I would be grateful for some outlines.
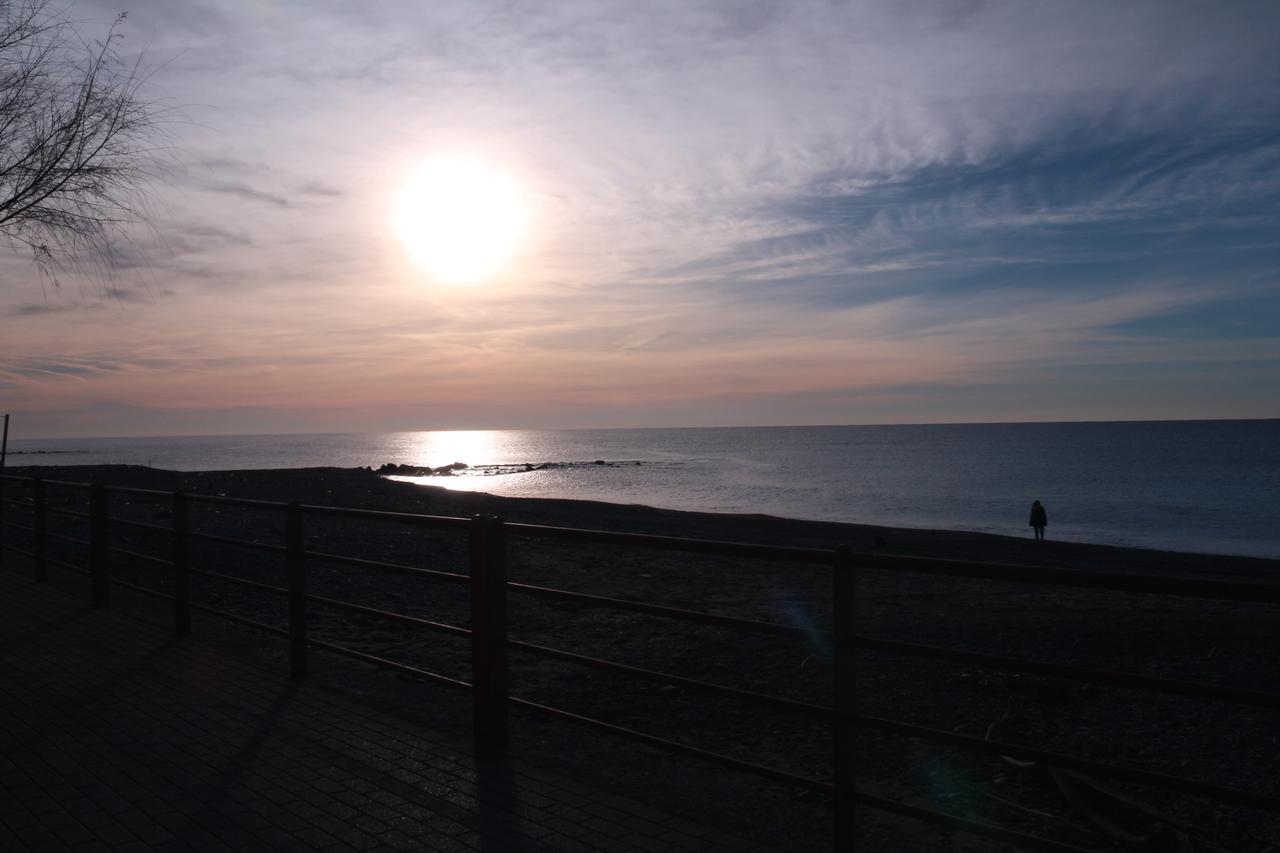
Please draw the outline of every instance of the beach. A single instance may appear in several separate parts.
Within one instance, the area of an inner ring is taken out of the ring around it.
[[[1278,561],[1062,543],[1021,538],[740,515],[682,512],[599,502],[511,498],[389,481],[366,469],[313,468],[269,471],[174,472],[131,466],[11,468],[12,474],[163,490],[456,517],[491,513],[511,522],[828,549],[844,544],[856,552],[1073,569],[1276,582]],[[1258,689],[1280,682],[1280,607],[927,576],[870,570],[859,573],[858,633],[881,638]],[[858,712],[1181,775],[1272,794],[1280,715],[1268,710],[865,652],[857,664]],[[831,572],[823,567],[514,536],[508,545],[511,581],[753,619],[830,629]],[[821,643],[692,626],[649,615],[511,596],[511,638],[821,705],[831,702],[831,651]],[[813,778],[830,779],[830,731],[825,724],[797,715],[515,652],[512,661],[512,694]],[[830,803],[795,789],[697,765],[566,726],[518,716],[515,747],[555,757],[620,788],[638,789],[751,831],[782,849],[830,849]],[[870,731],[858,743],[858,780],[862,789],[1098,848],[1098,834],[1037,768],[1019,768],[989,756]],[[465,532],[314,518],[306,523],[309,549],[465,574]],[[311,592],[461,626],[469,617],[464,588],[312,561],[308,565]],[[469,675],[466,643],[314,607],[313,636],[399,659],[459,679]],[[1275,819],[1136,787],[1118,787],[1187,826],[1189,834],[1237,850],[1278,834]],[[375,701],[401,705],[407,714],[452,714],[465,726],[465,708],[442,705],[436,687],[323,657],[316,675]],[[282,513],[196,505],[192,529],[270,544],[283,543]],[[283,562],[277,556],[203,542],[192,561],[198,566],[267,583],[283,584]],[[194,597],[277,624],[283,612],[280,601],[198,577]],[[891,849],[922,830],[906,821],[869,814],[860,827],[872,849]],[[112,514],[164,527],[169,514],[166,501],[116,494]],[[161,534],[120,527],[118,545],[167,557]],[[137,583],[165,588],[165,577],[151,566],[120,564],[116,571]],[[85,495],[50,486],[50,506],[70,506]],[[955,849],[1002,849],[972,836],[955,835]],[[267,639],[258,651],[284,659],[283,643]]]

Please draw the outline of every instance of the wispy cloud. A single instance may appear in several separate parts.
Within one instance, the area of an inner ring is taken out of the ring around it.
[[[548,423],[557,405],[590,423],[736,418],[769,421],[771,405],[813,420],[920,419],[975,416],[1051,417],[1065,410],[1037,386],[1051,375],[1077,415],[1105,417],[1128,403],[1092,370],[1136,377],[1172,364],[1197,388],[1156,383],[1151,412],[1185,411],[1175,398],[1215,401],[1232,369],[1280,360],[1280,333],[1261,319],[1280,311],[1280,116],[1274,4],[1244,2],[1225,10],[1193,2],[1029,4],[990,3],[663,2],[602,7],[594,2],[310,4],[306,15],[287,5],[148,1],[131,9],[130,24],[155,32],[150,51],[193,121],[176,132],[189,168],[160,190],[166,215],[119,260],[118,286],[142,299],[127,307],[94,291],[27,293],[0,292],[0,312],[16,320],[0,342],[1,380],[19,384],[22,405],[63,412],[94,401],[187,411],[239,406],[237,418],[347,406],[433,425]],[[473,292],[436,290],[410,267],[390,230],[391,200],[406,174],[427,155],[460,151],[493,160],[521,180],[534,209],[529,245],[503,278]],[[1230,414],[1280,414],[1257,394],[1238,392]],[[112,370],[75,370],[100,358]]]
[[[212,181],[204,184],[203,188],[213,192],[230,194],[250,201],[263,203],[281,208],[288,208],[293,206],[292,202],[283,196],[266,191],[244,182],[236,181]]]

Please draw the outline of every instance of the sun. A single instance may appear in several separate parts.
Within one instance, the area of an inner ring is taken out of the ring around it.
[[[449,283],[466,283],[484,280],[497,274],[518,247],[524,235],[527,217],[526,205],[519,187],[509,176],[478,161],[465,158],[441,158],[428,163],[403,186],[396,200],[395,219],[396,229],[412,260],[424,268],[438,281]]]

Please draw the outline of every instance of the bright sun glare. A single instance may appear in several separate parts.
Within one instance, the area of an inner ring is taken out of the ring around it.
[[[474,282],[488,278],[498,272],[517,247],[524,233],[527,215],[524,201],[517,185],[506,175],[479,162],[462,158],[433,160],[407,183],[399,194],[395,211],[396,228],[413,261],[427,269],[437,280],[450,283]]]

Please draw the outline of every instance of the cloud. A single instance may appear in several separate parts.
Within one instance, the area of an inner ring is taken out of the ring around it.
[[[321,181],[315,180],[310,180],[298,187],[298,192],[302,194],[327,198],[338,198],[347,194],[341,189],[328,185]]]
[[[749,238],[734,241],[731,229],[719,249],[691,260],[647,272],[664,278],[732,288],[739,298],[803,299],[818,291],[836,300],[863,300],[867,286],[885,274],[928,269],[928,276],[893,276],[895,286],[935,291],[941,282],[961,280],[974,289],[1007,287],[1008,276],[996,270],[1013,265],[1058,269],[1043,276],[1023,275],[1022,288],[1056,287],[1062,266],[1148,259],[1159,265],[1163,254],[1187,252],[1195,241],[1206,254],[1215,254],[1222,242],[1247,239],[1275,223],[1280,201],[1280,150],[1271,127],[1239,128],[1229,135],[1201,130],[1199,122],[1181,121],[1132,136],[1092,125],[1089,135],[1070,123],[1026,150],[1002,152],[982,162],[926,166],[879,180],[855,171],[831,171],[801,188],[739,214]],[[1076,286],[1097,287],[1086,279]]]
[[[7,313],[11,316],[20,317],[25,317],[62,312],[76,309],[80,306],[67,305],[55,303],[42,304],[38,303],[25,303],[15,305],[7,309]]]
[[[249,405],[255,412],[318,412],[342,399],[368,407],[371,425],[392,406],[455,423],[549,421],[551,401],[587,419],[592,405],[714,422],[714,408],[767,418],[768,401],[790,401],[823,420],[857,421],[864,410],[890,417],[893,400],[922,418],[934,393],[937,420],[968,405],[956,389],[1023,388],[1051,372],[1078,384],[1062,395],[1087,412],[1089,370],[1104,364],[1136,377],[1155,364],[1179,364],[1194,381],[1277,352],[1276,333],[1260,320],[1277,307],[1280,209],[1280,74],[1273,59],[1274,5],[1241,2],[1230,12],[1191,2],[1032,4],[992,3],[664,2],[613,7],[567,2],[317,4],[304,15],[286,4],[144,3],[129,20],[156,28],[154,47],[176,103],[193,104],[196,120],[175,130],[189,173],[158,189],[172,215],[119,254],[120,267],[151,279],[121,284],[139,303],[84,298],[113,310],[40,310],[31,296],[4,296],[0,311],[23,320],[0,347],[35,359],[11,377],[32,406],[70,410],[86,398],[180,411]],[[535,212],[529,245],[505,278],[467,292],[438,289],[406,263],[388,228],[390,201],[405,173],[440,150],[493,159],[525,185]],[[1007,418],[1023,397],[972,391]],[[1240,396],[1235,411],[1257,412],[1257,402]],[[99,358],[116,370],[73,369]]]
[[[120,369],[119,364],[97,359],[49,359],[26,358],[0,363],[0,373],[15,377],[65,376],[72,377],[80,377],[113,372]]]
[[[293,208],[293,202],[280,195],[264,190],[241,181],[215,181],[203,183],[202,188],[213,192],[230,194],[251,201],[264,203],[279,208]]]

